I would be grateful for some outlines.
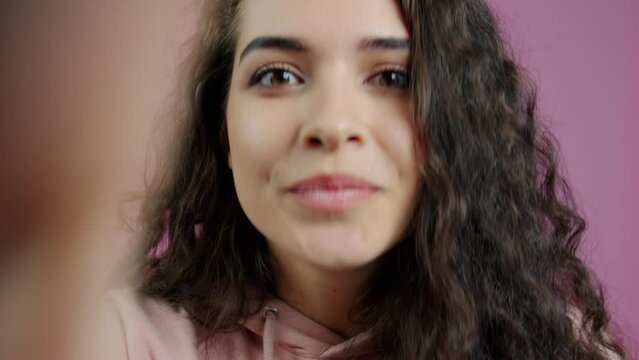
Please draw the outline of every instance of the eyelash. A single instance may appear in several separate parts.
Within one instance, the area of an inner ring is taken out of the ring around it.
[[[373,75],[366,79],[365,83],[384,88],[389,91],[405,91],[410,83],[409,75],[405,67],[398,65],[385,65],[375,70],[377,71]],[[266,85],[261,83],[267,75],[274,76],[279,75],[280,79],[290,79],[291,75],[298,82],[289,86],[294,86],[304,84],[304,80],[292,66],[284,63],[273,63],[261,67],[250,77],[249,86],[258,86],[266,88],[270,88],[287,85]],[[390,86],[371,84],[374,79],[379,84],[380,81],[388,80],[379,77],[385,75],[396,78],[391,80],[399,81],[400,85]]]
[[[377,69],[376,70],[375,74],[368,78],[365,82],[370,83],[374,79],[379,79],[380,76],[387,75],[395,75],[396,79],[399,74],[400,82],[400,86],[390,86],[378,85],[386,90],[391,91],[398,91],[402,92],[407,90],[410,84],[410,77],[405,67],[400,65],[388,64],[390,65],[385,65]],[[375,86],[374,84],[371,85]]]
[[[287,64],[281,63],[273,63],[260,67],[251,77],[249,84],[249,86],[274,87],[278,85],[269,86],[261,84],[261,82],[265,76],[270,74],[272,75],[278,72],[282,75],[283,74],[289,74],[296,78],[300,85],[301,84],[305,83],[301,76],[298,75],[296,70],[291,66]]]

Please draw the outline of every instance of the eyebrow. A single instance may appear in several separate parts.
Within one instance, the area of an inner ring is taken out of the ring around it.
[[[379,49],[384,50],[406,50],[410,49],[410,40],[406,38],[366,38],[360,42],[358,48],[361,50],[375,50]]]
[[[240,63],[250,52],[260,49],[278,49],[287,51],[300,52],[305,53],[309,51],[309,47],[302,41],[297,39],[284,37],[272,36],[268,36],[264,37],[258,37],[249,42],[242,52],[239,59]]]
[[[275,36],[265,36],[263,37],[258,37],[250,41],[241,53],[239,60],[241,62],[251,52],[261,49],[277,49],[285,51],[289,51],[303,53],[308,53],[310,49],[306,42],[295,38]],[[362,51],[377,50],[408,50],[410,47],[410,40],[406,38],[379,37],[373,38],[364,38],[358,45],[358,50]]]

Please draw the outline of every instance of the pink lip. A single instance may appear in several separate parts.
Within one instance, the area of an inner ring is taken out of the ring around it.
[[[363,202],[369,198],[381,188],[365,180],[350,175],[342,174],[332,174],[330,175],[322,175],[304,180],[287,189],[287,192],[293,194],[300,203],[302,205],[311,209],[327,211],[336,211],[345,210]]]

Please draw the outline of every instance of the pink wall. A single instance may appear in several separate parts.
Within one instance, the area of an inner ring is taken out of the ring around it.
[[[626,340],[630,353],[638,357],[639,319],[639,267],[636,261],[639,254],[639,159],[639,118],[639,0],[598,1],[594,0],[490,0],[501,18],[502,24],[522,62],[538,86],[540,98],[540,109],[551,125],[560,143],[566,172],[589,225],[582,254],[607,288],[608,304]]]

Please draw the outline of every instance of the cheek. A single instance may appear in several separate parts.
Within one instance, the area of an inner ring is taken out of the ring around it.
[[[409,112],[404,109],[408,107],[407,105],[400,110],[389,111],[386,118],[380,118],[375,129],[376,137],[389,163],[393,163],[396,168],[399,176],[401,180],[417,177],[420,156],[418,152],[422,151],[416,148],[417,139],[414,133],[411,116]]]
[[[264,100],[245,94],[239,94],[234,101],[229,100],[227,115],[231,164],[237,192],[244,207],[261,208],[266,204],[273,201],[275,196],[273,184],[277,183],[278,164],[282,163],[289,156],[297,134],[296,119],[293,107],[287,104]],[[250,208],[244,211],[251,212]]]
[[[285,116],[271,109],[261,112],[259,107],[251,106],[250,101],[244,101],[241,108],[229,109],[227,116],[229,139],[229,145],[233,170],[250,170],[251,172],[268,170],[275,161],[284,154],[292,136],[289,125],[285,124]]]

